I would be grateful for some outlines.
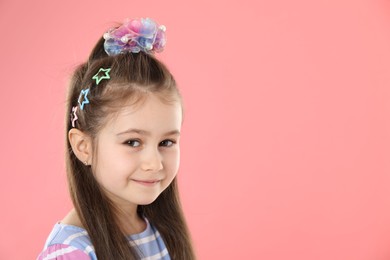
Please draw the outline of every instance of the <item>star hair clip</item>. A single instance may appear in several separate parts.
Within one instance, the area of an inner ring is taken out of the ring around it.
[[[106,69],[102,68],[98,69],[100,70],[91,78],[94,79],[96,81],[96,85],[98,85],[99,84],[101,80],[106,79],[110,79],[110,74],[109,74],[111,70],[111,68]],[[102,76],[101,73],[104,73]]]
[[[94,79],[97,86],[103,79],[110,79],[110,74],[111,68],[103,69],[105,68],[100,68],[98,72],[92,77],[92,81]],[[88,96],[90,89],[89,88],[81,90],[78,100],[79,105],[80,105],[80,109],[83,110],[85,105],[90,103],[88,97]],[[72,127],[75,127],[75,123],[78,119],[77,113],[78,107],[78,106],[74,106],[72,109],[71,115],[71,119]]]
[[[87,89],[85,89],[81,90],[78,100],[79,106],[80,104],[80,109],[83,110],[85,104],[89,104],[89,100],[87,96],[90,90],[88,87]]]
[[[88,97],[87,96],[89,92],[89,88],[84,90],[82,90],[79,96],[78,100],[79,106],[80,104],[80,109],[82,110],[84,109],[84,105],[89,103]],[[75,125],[75,124],[78,119],[77,113],[78,109],[78,106],[73,106],[72,109],[72,111],[70,115],[71,123],[73,128],[77,127]]]
[[[82,89],[78,99],[79,106],[80,104],[80,109],[82,110],[84,109],[84,105],[89,103],[88,97],[87,96],[89,92],[89,88],[87,89]],[[78,109],[78,106],[73,106],[72,109],[70,116],[72,127],[74,128],[76,127],[75,124],[78,119],[77,113]]]
[[[79,106],[76,106],[72,107],[71,119],[72,127],[75,127],[75,123],[78,119],[78,117],[76,113],[77,113],[78,107]]]

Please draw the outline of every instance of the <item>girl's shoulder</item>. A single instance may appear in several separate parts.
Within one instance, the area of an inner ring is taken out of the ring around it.
[[[94,248],[86,230],[81,227],[69,224],[58,222],[54,226],[46,242],[43,250],[37,260],[82,260],[97,259]],[[154,259],[170,259],[168,251],[160,234],[153,224],[148,221],[148,219],[144,218],[147,224],[146,228],[143,232],[136,234],[127,236],[128,239],[131,245],[139,248],[144,256]]]
[[[63,244],[57,244],[50,246],[41,252],[42,253],[38,256],[37,260],[85,260],[95,259],[90,257],[87,253],[75,247]]]
[[[39,255],[38,260],[53,259],[69,260],[78,259],[84,260],[85,259],[96,259],[94,253],[92,244],[86,230],[80,227],[62,223],[58,222],[54,226],[46,242],[43,250],[41,254]]]

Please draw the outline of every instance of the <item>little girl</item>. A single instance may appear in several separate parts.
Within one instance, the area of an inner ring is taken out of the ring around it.
[[[181,98],[174,79],[166,67],[154,57],[152,53],[162,51],[165,44],[165,27],[157,25],[152,19],[141,19],[127,20],[120,26],[110,30],[99,40],[86,63],[82,64],[75,70],[69,89],[67,104],[67,119],[66,160],[68,182],[74,209],[54,226],[38,259],[82,260],[87,259],[112,260],[145,259],[171,259],[190,260],[195,258],[188,231],[180,204],[176,178],[180,156],[179,143],[182,118],[182,107]]]

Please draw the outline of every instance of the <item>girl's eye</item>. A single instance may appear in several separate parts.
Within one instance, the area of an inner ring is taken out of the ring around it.
[[[138,147],[142,144],[137,140],[130,140],[125,143],[132,147]]]
[[[165,140],[161,142],[160,141],[160,146],[169,147],[173,146],[176,142],[171,140]]]

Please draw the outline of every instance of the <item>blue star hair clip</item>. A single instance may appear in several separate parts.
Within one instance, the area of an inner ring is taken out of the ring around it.
[[[89,89],[81,90],[79,97],[78,102],[80,105],[81,110],[83,110],[85,104],[89,104],[89,101],[87,97],[88,94],[90,89],[88,88]],[[80,102],[81,98],[83,98],[82,102],[81,100]]]
[[[97,86],[99,84],[101,80],[106,79],[110,79],[110,75],[109,74],[111,70],[111,68],[106,69],[102,68],[100,68],[98,72],[91,78],[94,79],[95,79],[96,83]],[[102,71],[104,74],[101,75]]]

